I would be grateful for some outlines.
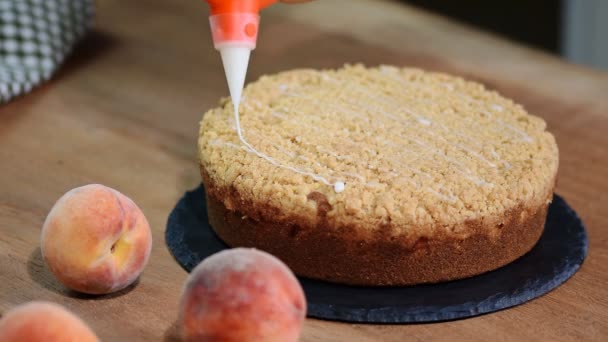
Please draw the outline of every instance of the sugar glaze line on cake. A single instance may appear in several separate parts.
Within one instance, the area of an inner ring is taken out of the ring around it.
[[[340,104],[332,103],[330,98],[309,99],[308,104],[313,105],[320,110],[333,109],[338,112],[347,113],[349,117],[362,120],[374,129],[373,121],[364,116],[371,113],[381,115],[406,127],[411,127],[416,123],[424,128],[416,131],[424,136],[413,137],[400,136],[421,147],[411,150],[404,146],[398,146],[402,153],[417,153],[416,150],[424,149],[432,155],[447,160],[453,167],[452,171],[478,186],[491,188],[495,184],[484,179],[482,175],[463,165],[449,155],[445,150],[457,148],[463,153],[481,161],[491,168],[501,167],[508,170],[513,166],[498,155],[492,146],[486,146],[481,142],[449,129],[444,126],[440,119],[419,115],[412,109],[400,107],[391,97],[366,91],[362,86],[355,83],[349,90],[361,90],[360,97],[367,99],[367,103],[341,98]],[[253,153],[275,166],[310,177],[316,181],[336,188],[336,181],[346,180],[347,184],[355,182],[366,187],[385,187],[384,181],[366,181],[366,177],[350,172],[334,171],[328,164],[321,165],[316,158],[311,159],[301,155],[297,156],[298,160],[307,161],[304,165],[285,160],[268,152],[255,148],[246,139],[245,150],[254,149]],[[491,130],[513,141],[530,143],[534,140],[525,132],[495,117],[494,125],[486,129]],[[420,189],[420,181],[411,181],[400,171],[407,170],[414,174],[422,174],[419,169],[415,170],[404,164],[394,163],[389,172],[379,171],[394,178],[405,177],[400,181],[406,181]],[[293,116],[302,117],[315,113],[299,112],[293,108],[271,108],[270,116],[286,121],[296,120]],[[452,203],[457,197],[448,188],[441,185],[433,189],[426,187],[424,190]],[[493,116],[489,111],[502,112],[503,106],[496,103],[490,105],[486,104],[477,108],[481,115],[488,118]],[[306,100],[304,96],[292,90],[288,84],[275,85],[284,98],[294,97]],[[316,145],[317,152],[321,152],[338,160],[345,160],[345,155],[334,152],[329,148]],[[324,82],[332,82],[337,84],[336,88],[347,87],[352,85],[324,74],[321,76]],[[431,139],[443,141],[449,147],[441,150],[427,145]],[[291,159],[296,153],[272,144],[271,148]],[[463,93],[457,92],[462,100],[476,105],[484,103]],[[248,108],[256,107],[259,102],[256,98],[248,99],[244,98],[243,107]],[[318,128],[310,125],[305,121],[298,124],[312,132],[321,133]],[[453,92],[459,85],[446,83],[445,88]],[[443,132],[452,134],[455,139],[446,140],[443,136]],[[368,110],[362,114],[355,110],[349,109],[345,106]],[[414,82],[416,89],[429,87],[427,85]],[[307,144],[299,135],[295,138],[302,146]],[[407,114],[412,117],[399,117],[389,111],[399,114]],[[251,131],[259,137],[265,130]],[[445,112],[443,116],[455,116],[454,112]],[[471,117],[463,117],[464,122],[471,122]],[[380,155],[378,162],[385,162]],[[219,139],[213,145],[221,144]],[[384,145],[392,145],[388,140]],[[383,74],[396,73],[383,71]],[[239,129],[244,130],[241,126],[239,118]],[[269,107],[262,108],[263,113]],[[409,89],[398,89],[405,92]],[[410,84],[402,80],[402,84]],[[302,150],[296,149],[300,155]],[[369,165],[370,170],[375,166]],[[259,106],[253,110],[260,110]],[[244,138],[241,131],[240,138]],[[388,78],[395,79],[394,75]],[[352,139],[347,141],[353,143]]]
[[[242,133],[242,129],[240,123],[240,117],[238,105],[234,105],[234,115],[237,134],[239,139],[248,150],[256,155],[261,158],[278,167],[286,169],[303,175],[308,176],[327,185],[333,186],[335,192],[340,193],[344,191],[345,187],[345,183],[339,180],[332,184],[325,177],[291,166],[283,164],[277,161],[273,158],[266,154],[259,151],[252,146],[244,137]]]
[[[336,83],[338,87],[349,87],[361,92],[361,96],[369,99],[372,104],[377,102],[376,106],[351,101],[347,99],[342,101],[347,104],[361,108],[384,116],[405,126],[411,126],[412,121],[403,119],[379,107],[382,103],[389,106],[389,110],[399,110],[412,116],[416,122],[425,127],[437,127],[445,132],[449,131],[442,123],[418,114],[410,109],[401,107],[391,98],[382,94],[373,94],[359,85],[350,85],[323,74],[323,80]],[[310,177],[329,186],[333,186],[336,192],[344,191],[344,183],[340,180],[332,183],[324,176],[307,170],[288,165],[256,149],[247,141],[243,135],[238,108],[235,108],[235,128],[240,141],[248,151],[276,166]],[[446,159],[459,168],[454,169],[465,178],[471,181],[478,186],[494,186],[477,175],[454,159],[447,156],[439,150],[429,146],[419,139],[404,137],[426,149],[433,154]],[[282,84],[278,86],[281,92],[288,97],[292,97],[328,108],[332,108],[343,113],[347,113],[351,116],[361,118],[369,124],[369,118],[365,118],[356,111],[345,107],[317,99],[312,99],[302,94],[290,91],[288,86]],[[458,148],[473,157],[485,163],[492,168],[496,168],[496,163],[489,160],[471,146],[464,145],[456,142],[451,142],[439,135],[435,134],[432,130],[423,128],[420,132]],[[496,123],[500,126],[515,134],[518,138],[525,142],[532,142],[531,138],[524,132],[496,118]],[[452,193],[443,193],[427,187],[424,190],[450,202],[456,200]],[[407,87],[412,86],[385,68],[382,72],[388,79],[393,80]],[[332,156],[339,160],[343,160],[351,156],[342,156],[324,147],[317,146],[317,150]],[[479,148],[480,143],[452,130],[451,133],[465,139]],[[398,168],[407,169],[416,174],[420,174],[424,172],[399,163]],[[278,151],[291,157],[296,153],[274,146]],[[289,120],[285,114],[273,110],[271,115]],[[493,103],[488,109],[501,112],[502,106]],[[462,98],[471,102],[479,102],[464,94],[459,94]],[[350,174],[360,182],[364,182],[364,176]],[[489,153],[496,159],[501,158],[492,148]],[[244,97],[242,105],[247,106],[249,102]],[[493,115],[487,111],[483,111],[484,115],[491,117]],[[508,166],[509,162],[498,160]],[[397,172],[392,172],[397,177],[401,175]],[[424,85],[416,84],[416,87],[424,87]],[[300,159],[307,160],[304,156],[299,156]],[[449,84],[447,84],[448,89],[454,88]],[[305,113],[298,113],[298,115],[308,115]],[[404,151],[409,149],[400,146]],[[330,168],[329,173],[334,173]]]

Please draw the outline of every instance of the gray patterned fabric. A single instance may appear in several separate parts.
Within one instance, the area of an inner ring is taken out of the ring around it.
[[[49,79],[62,63],[75,45],[92,25],[94,9],[94,0],[0,0],[0,103],[4,103],[17,96],[30,91],[34,87]]]

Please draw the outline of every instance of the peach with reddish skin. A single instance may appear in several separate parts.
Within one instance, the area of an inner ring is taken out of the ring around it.
[[[24,304],[17,307],[8,312],[0,321],[0,341],[23,342],[33,342],[37,341],[54,342],[98,342],[99,340],[84,322],[72,313],[61,306],[53,303],[37,301]]]
[[[306,312],[306,302],[302,288],[292,272],[277,258],[267,253],[253,249],[238,248],[218,253],[204,260],[193,270],[187,281],[181,300],[179,324],[182,336],[187,341],[245,341],[286,342],[298,340]]]
[[[150,227],[143,213],[132,200],[114,189],[98,184],[92,184],[73,189],[61,197],[52,208],[44,222],[41,239],[41,250],[48,267],[61,283],[70,289],[89,294],[105,294],[120,290],[128,286],[136,280],[147,263],[150,253],[152,242]]]

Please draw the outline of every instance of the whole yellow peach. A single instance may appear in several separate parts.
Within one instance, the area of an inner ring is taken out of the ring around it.
[[[95,342],[99,341],[96,336],[82,320],[60,305],[48,302],[34,301],[19,306],[9,311],[0,321],[0,341],[21,342]]]
[[[151,230],[145,216],[136,204],[126,196],[115,190],[99,184],[92,184],[76,188],[63,195],[55,204],[49,213],[43,225],[41,240],[41,249],[43,257],[52,273],[67,287],[76,291],[92,294],[105,294],[120,290],[130,285],[138,278],[148,261],[152,244]]]
[[[182,336],[185,341],[293,342],[298,340],[306,312],[306,303],[304,293],[297,279],[285,264],[271,254],[254,249],[236,248],[217,253],[204,260],[191,272],[182,295],[180,308],[179,327]]]

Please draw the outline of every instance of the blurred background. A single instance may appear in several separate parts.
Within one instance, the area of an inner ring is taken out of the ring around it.
[[[515,41],[564,57],[572,62],[608,70],[608,0],[536,0],[532,1],[522,0],[499,1],[469,0],[448,1],[444,0],[400,0],[408,3],[503,36]]]
[[[191,6],[202,9],[197,19],[193,14],[188,31],[205,37],[191,37],[192,41],[209,40],[208,27],[203,10],[207,8],[201,0],[174,1],[158,0],[154,1],[134,0],[129,1],[87,0],[0,0],[0,103],[4,103],[17,96],[28,92],[51,77],[94,22],[95,7],[114,6],[119,2],[125,10],[121,12],[121,17],[131,9],[141,6],[159,7],[158,13],[165,13],[161,8],[174,9]],[[608,0],[457,0],[391,0],[419,7],[469,25],[564,58],[572,62],[608,71]],[[172,33],[161,26],[172,21],[171,13],[167,10],[167,17],[156,16],[157,35]],[[322,7],[324,2],[329,7],[345,4],[351,0],[320,0],[313,6]],[[80,48],[97,46],[103,36],[97,32],[97,38],[84,43]],[[218,60],[208,41],[205,46],[213,64]],[[328,11],[325,21],[341,15],[348,16],[348,12],[336,13]],[[376,0],[368,0],[369,9],[382,2]],[[336,47],[324,46],[340,53],[347,53]],[[137,24],[122,29],[137,31]],[[378,25],[384,25],[383,18],[378,18]],[[320,61],[316,66],[324,65],[329,60]],[[262,42],[270,47],[271,40]],[[299,8],[289,9],[295,13]],[[289,11],[285,6],[281,11]],[[297,19],[297,12],[292,16]],[[476,51],[468,51],[475,55]]]

